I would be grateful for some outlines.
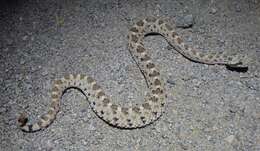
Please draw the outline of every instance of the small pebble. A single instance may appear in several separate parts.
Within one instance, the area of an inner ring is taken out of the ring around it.
[[[8,52],[9,49],[8,48],[4,48],[3,51],[4,52]]]
[[[216,8],[212,8],[210,11],[211,14],[216,14],[217,13],[217,9]]]
[[[224,140],[231,144],[234,140],[235,138],[235,136],[233,135],[229,135],[231,136],[226,137]]]
[[[25,60],[21,59],[20,62],[21,65],[25,64]]]
[[[27,80],[31,80],[32,79],[30,75],[26,75],[25,78]]]
[[[95,127],[93,123],[91,123],[90,125],[89,123],[88,130],[93,131],[97,130],[96,129],[96,125]]]
[[[28,39],[28,38],[27,34],[26,36],[23,36],[22,39],[24,41]]]
[[[217,41],[217,45],[220,45],[218,46],[223,47],[225,44],[225,40],[221,39],[218,39]]]
[[[102,27],[106,27],[106,25],[103,21],[102,23],[100,23],[101,28]]]
[[[199,87],[201,84],[203,82],[197,79],[193,79],[192,81],[194,84],[194,86]]]
[[[258,0],[252,0],[253,3],[256,4],[258,3]]]
[[[236,5],[235,8],[236,12],[241,12],[241,8],[240,5]]]
[[[163,124],[159,124],[155,126],[156,131],[160,133],[163,133],[168,131],[169,130],[167,124],[165,123],[161,123]]]
[[[32,89],[32,85],[30,84],[26,84],[24,85],[27,90],[28,90]]]
[[[178,111],[176,109],[172,109],[172,113],[175,115],[179,114],[178,113]]]
[[[255,116],[256,119],[260,119],[260,112],[258,113],[256,113]]]
[[[192,42],[192,37],[188,37],[187,40],[187,42]]]
[[[36,69],[35,67],[31,67],[31,71],[33,72],[37,70]]]
[[[52,140],[47,140],[46,143],[46,147],[51,148],[55,145],[50,141]]]
[[[4,107],[1,107],[0,110],[0,114],[2,114],[6,112],[8,110]]]
[[[6,41],[8,45],[12,45],[13,44],[13,40],[11,39],[6,39]]]
[[[85,108],[81,110],[81,113],[86,113],[87,112],[87,108],[86,110]]]
[[[175,81],[174,81],[170,79],[168,79],[167,82],[168,83],[172,85],[175,85],[176,84]]]
[[[48,70],[45,69],[42,73],[43,77],[44,76],[48,75]]]

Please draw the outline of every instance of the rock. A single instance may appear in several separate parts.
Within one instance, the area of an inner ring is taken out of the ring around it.
[[[176,25],[177,27],[186,28],[192,27],[193,23],[194,25],[194,20],[192,15],[190,14],[191,15],[187,15],[183,17],[178,17],[176,18],[177,22],[176,20]]]

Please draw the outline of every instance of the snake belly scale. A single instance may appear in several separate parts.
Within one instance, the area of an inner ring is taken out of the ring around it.
[[[229,56],[221,52],[213,52],[207,53],[199,52],[185,44],[181,38],[176,32],[175,24],[170,24],[166,19],[152,17],[148,17],[135,23],[129,31],[128,36],[128,47],[131,55],[141,70],[147,83],[149,89],[149,93],[141,104],[132,105],[125,107],[113,103],[109,97],[101,88],[94,79],[89,76],[80,74],[73,75],[69,74],[60,79],[55,81],[51,93],[51,103],[48,112],[40,117],[34,124],[28,124],[28,118],[26,113],[22,113],[18,119],[18,122],[21,129],[26,132],[34,132],[45,128],[51,124],[56,117],[56,115],[59,111],[61,98],[66,89],[72,87],[80,89],[87,97],[91,108],[99,117],[111,125],[121,128],[138,128],[143,127],[157,120],[162,115],[165,104],[166,96],[164,82],[161,77],[159,70],[150,58],[148,50],[144,46],[143,42],[144,36],[150,33],[157,33],[161,35],[180,53],[185,57],[193,61],[201,63],[225,65],[235,67],[245,67],[245,56],[236,54]]]

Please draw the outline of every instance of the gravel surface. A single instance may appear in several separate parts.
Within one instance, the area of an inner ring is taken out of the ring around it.
[[[28,1],[2,0],[0,4],[1,8],[0,17],[0,113],[0,150],[6,151],[29,150],[73,150],[77,151],[86,150],[118,150],[122,151],[143,150],[156,151],[163,150],[177,151],[186,150],[199,151],[203,150],[212,151],[260,151],[260,25],[260,1],[256,0],[227,1],[215,0],[207,1],[203,0],[189,1],[161,0],[106,1],[98,0],[53,1],[49,0],[41,1]],[[152,58],[161,70],[163,78],[166,82],[168,101],[163,116],[153,124],[140,129],[128,130],[117,129],[106,124],[92,112],[85,98],[79,91],[70,88],[62,99],[61,110],[56,119],[47,129],[34,133],[24,133],[17,126],[17,116],[24,110],[28,111],[32,122],[47,111],[50,99],[50,91],[53,80],[69,73],[83,73],[93,76],[113,99],[117,103],[125,105],[136,100],[141,100],[147,90],[144,79],[130,56],[126,46],[127,42],[126,37],[129,27],[138,20],[150,15],[167,17],[178,25],[178,31],[189,45],[201,51],[220,51],[237,52],[250,55],[253,59],[247,72],[231,71],[222,66],[210,66],[191,62],[180,55],[160,36],[150,36],[145,38],[145,46],[151,49]]]

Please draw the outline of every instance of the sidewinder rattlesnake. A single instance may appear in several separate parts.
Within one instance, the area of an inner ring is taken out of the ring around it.
[[[89,103],[93,111],[102,119],[111,125],[121,128],[137,128],[146,126],[159,118],[162,114],[165,104],[166,94],[164,84],[164,82],[161,77],[158,69],[152,61],[148,54],[148,50],[144,47],[143,40],[146,35],[150,33],[157,33],[161,35],[181,54],[185,57],[193,61],[206,64],[215,64],[224,65],[236,68],[247,67],[247,56],[236,54],[229,56],[221,52],[213,52],[207,53],[199,52],[185,44],[178,34],[176,33],[176,29],[174,25],[169,23],[166,19],[152,17],[148,17],[135,23],[132,28],[130,28],[128,36],[128,46],[131,55],[139,67],[146,80],[150,93],[150,94],[146,96],[144,103],[126,107],[122,107],[116,104],[112,103],[111,99],[104,92],[94,79],[89,76],[80,74],[74,75],[69,74],[60,79],[55,81],[51,94],[51,103],[48,112],[42,116],[35,124],[28,124],[28,119],[25,113],[22,113],[18,119],[19,125],[22,130],[26,132],[34,132],[47,127],[53,122],[60,108],[60,104],[61,98],[66,89],[73,87],[79,89],[88,97]]]

